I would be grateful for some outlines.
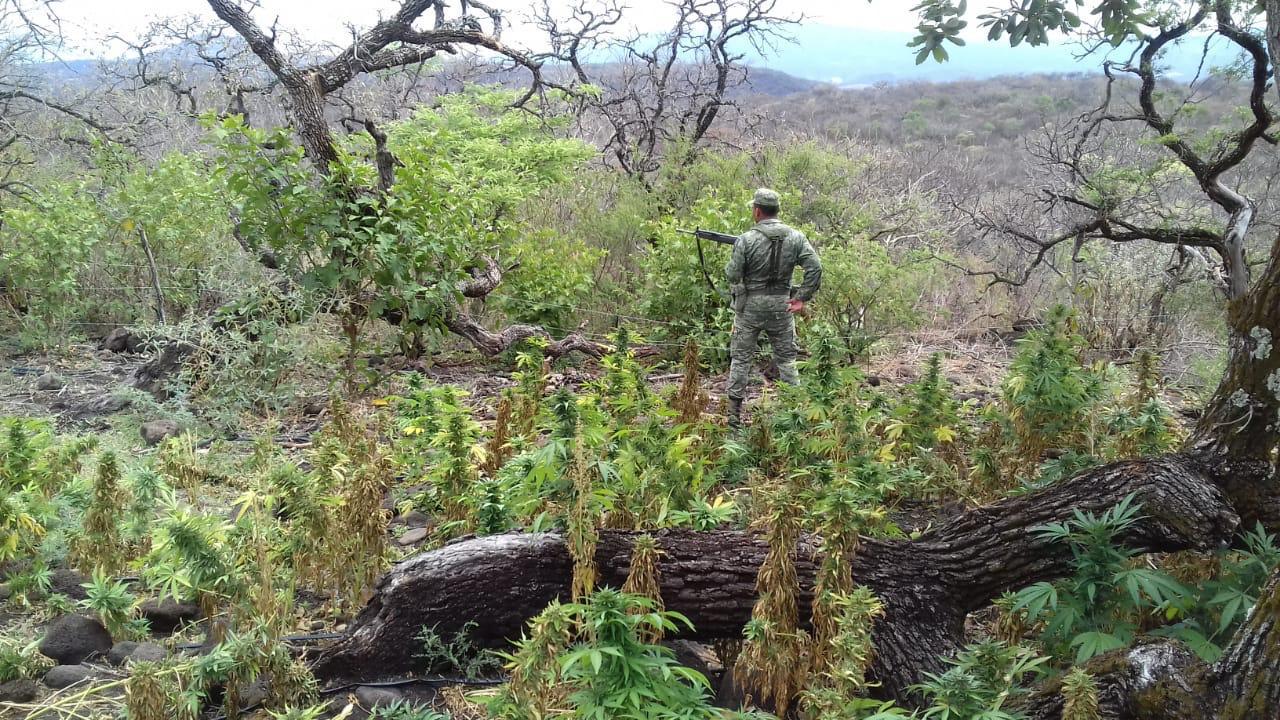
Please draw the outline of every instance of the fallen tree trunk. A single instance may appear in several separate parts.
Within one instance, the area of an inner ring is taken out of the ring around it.
[[[942,659],[963,647],[966,614],[984,607],[1003,592],[1068,574],[1073,568],[1068,548],[1039,538],[1033,528],[1069,519],[1075,509],[1103,511],[1133,493],[1142,504],[1143,517],[1123,540],[1141,551],[1207,550],[1228,544],[1240,520],[1223,494],[1195,462],[1181,455],[1157,459],[1116,463],[1040,491],[971,511],[909,542],[866,539],[853,567],[854,580],[873,589],[887,610],[874,629],[876,657],[872,673],[886,696],[904,701],[924,673],[942,670]],[[365,681],[418,671],[418,634],[425,626],[448,639],[473,622],[470,638],[482,647],[501,647],[520,635],[525,623],[554,599],[568,596],[573,565],[562,536],[555,534],[505,534],[460,542],[401,562],[381,580],[372,600],[353,622],[347,636],[322,652],[312,669],[324,680]],[[745,532],[664,531],[656,534],[662,550],[661,587],[665,607],[688,616],[696,629],[688,636],[699,639],[739,637],[753,609],[755,576],[767,550],[764,539]],[[621,587],[629,568],[632,533],[602,530],[597,551],[600,585]],[[802,614],[807,616],[815,570],[816,539],[804,539],[797,558]]]

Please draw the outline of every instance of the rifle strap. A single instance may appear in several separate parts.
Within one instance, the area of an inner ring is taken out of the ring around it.
[[[774,289],[778,288],[780,284],[780,276],[781,254],[784,238],[780,237],[768,237],[771,243],[770,252],[770,261],[768,275],[768,286]]]
[[[704,252],[701,237],[695,234],[696,244],[700,269],[709,288],[714,295],[719,295],[720,293],[709,273],[706,267]]]

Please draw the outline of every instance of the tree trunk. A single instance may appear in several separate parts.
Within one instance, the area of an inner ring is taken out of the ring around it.
[[[1066,547],[1042,540],[1030,531],[1039,525],[1069,519],[1074,509],[1102,511],[1134,493],[1143,505],[1143,518],[1124,541],[1147,552],[1216,548],[1230,542],[1239,518],[1195,463],[1179,456],[1154,460],[1118,463],[1095,470],[1063,484],[969,512],[913,541],[865,540],[853,569],[855,581],[870,587],[883,601],[887,612],[875,629],[876,658],[872,673],[886,696],[907,700],[909,686],[942,669],[942,659],[964,646],[964,618],[1003,592],[1069,573],[1072,559]],[[425,626],[448,638],[473,621],[472,639],[483,647],[501,647],[521,634],[525,623],[554,599],[568,597],[573,564],[561,536],[556,534],[510,534],[463,541],[411,558],[393,568],[380,582],[374,597],[352,624],[347,636],[321,654],[314,668],[320,678],[366,681],[418,671],[416,636]],[[664,553],[660,570],[664,606],[688,616],[696,628],[689,636],[696,639],[739,637],[752,611],[756,574],[768,548],[762,538],[743,532],[662,531],[656,535]],[[600,586],[621,587],[628,570],[633,533],[602,530],[597,552]],[[802,614],[807,617],[815,571],[816,541],[804,539],[797,558]]]
[[[1274,346],[1280,339],[1280,238],[1274,244],[1269,261],[1250,293],[1229,302],[1227,316],[1229,332],[1228,359],[1223,378],[1186,445],[1187,452],[1197,457],[1216,482],[1227,492],[1247,527],[1259,522],[1268,527],[1280,527],[1280,495],[1276,490],[1273,455],[1280,426],[1280,349]]]

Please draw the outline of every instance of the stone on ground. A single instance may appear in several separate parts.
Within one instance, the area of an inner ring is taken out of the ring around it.
[[[183,625],[197,621],[202,616],[198,604],[176,601],[171,598],[166,598],[162,600],[152,600],[144,601],[139,607],[140,616],[149,622],[151,631],[165,633],[172,632]]]
[[[429,534],[429,530],[424,527],[417,527],[409,530],[397,539],[398,544],[405,547],[414,545],[422,542],[426,540]]]
[[[46,391],[54,391],[62,389],[66,386],[66,380],[61,376],[53,372],[49,372],[38,377],[36,381],[36,386],[37,390]]]
[[[39,695],[39,686],[33,681],[26,678],[20,678],[0,684],[0,702],[11,703],[29,703],[35,701]]]
[[[147,662],[160,663],[167,659],[169,653],[164,647],[157,644],[144,642],[139,644],[133,652],[127,659],[131,662]]]
[[[126,660],[130,658],[138,646],[137,642],[125,640],[115,643],[107,654],[107,661],[111,664],[117,666],[123,665]]]
[[[51,571],[51,592],[64,595],[73,600],[85,600],[88,596],[84,584],[90,582],[90,578],[75,570],[68,568],[59,568]]]
[[[354,694],[360,706],[367,710],[371,710],[388,705],[403,699],[403,694],[396,689],[388,687],[361,686],[356,689]]]
[[[47,686],[54,689],[63,689],[75,684],[90,680],[99,679],[103,677],[101,673],[94,668],[83,664],[70,664],[56,666],[48,671],[43,678],[43,683]]]
[[[38,648],[42,654],[64,665],[75,665],[93,657],[105,654],[112,648],[112,639],[105,627],[95,619],[75,614],[62,616],[50,624]]]
[[[179,435],[181,431],[180,426],[174,421],[165,419],[148,422],[143,424],[140,429],[141,436],[145,444],[150,447],[155,446],[167,439]]]

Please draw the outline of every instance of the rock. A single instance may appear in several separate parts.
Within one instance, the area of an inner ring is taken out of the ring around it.
[[[141,339],[129,329],[124,327],[113,330],[100,344],[98,349],[116,353],[136,353],[140,349]]]
[[[127,383],[130,387],[150,393],[158,400],[163,401],[169,399],[169,379],[179,372],[188,358],[198,350],[197,346],[184,341],[168,343],[154,359],[136,368]]]
[[[149,600],[142,603],[139,607],[139,613],[144,619],[149,620],[151,631],[165,633],[172,632],[181,626],[198,620],[201,616],[199,606],[193,603],[175,601],[170,597],[163,600]]]
[[[50,372],[44,374],[37,378],[36,383],[37,390],[46,391],[54,391],[59,390],[65,387],[67,383],[63,377],[55,373]]]
[[[131,641],[122,641],[115,644],[107,654],[108,663],[118,666],[123,665],[127,662],[153,662],[158,663],[164,661],[168,656],[167,649],[155,643],[139,643]]]
[[[35,701],[39,695],[39,689],[36,683],[26,678],[20,678],[0,684],[0,702],[13,703],[29,703]]]
[[[80,664],[62,665],[56,666],[48,671],[43,678],[43,683],[47,686],[54,689],[63,689],[75,684],[103,677],[101,673],[92,667]]]
[[[430,523],[430,518],[419,511],[413,510],[406,514],[395,518],[395,523],[404,525],[410,528],[426,528]]]
[[[179,435],[181,430],[178,424],[171,420],[157,420],[142,424],[140,431],[141,436],[145,444],[149,447],[155,446],[167,439]]]
[[[270,696],[270,684],[265,678],[259,677],[252,682],[240,688],[238,695],[241,710],[258,707],[267,701]]]
[[[397,543],[402,547],[406,547],[418,544],[426,540],[429,534],[429,529],[422,527],[411,529],[402,535],[397,539]]]
[[[144,642],[139,644],[133,652],[127,659],[131,662],[148,662],[159,663],[165,661],[168,657],[169,653],[164,647],[154,643],[148,643]]]
[[[314,399],[306,401],[302,405],[302,414],[307,417],[314,417],[320,415],[326,411],[328,407],[328,402],[323,399]]]
[[[38,648],[42,654],[65,665],[74,665],[92,657],[108,653],[112,647],[112,638],[105,628],[98,620],[79,615],[64,615],[50,624]]]
[[[7,600],[12,594],[11,588],[8,583],[0,583],[0,600]]]
[[[390,704],[403,699],[403,694],[396,689],[388,687],[360,686],[355,690],[354,694],[360,706],[366,710],[370,710]]]
[[[132,400],[126,397],[110,393],[106,393],[90,399],[71,408],[73,419],[83,420],[95,417],[114,414],[132,405]]]
[[[90,582],[90,578],[72,569],[66,568],[60,568],[51,571],[51,592],[64,595],[73,600],[85,600],[88,596],[84,584]]]
[[[118,642],[111,648],[107,655],[107,661],[111,664],[117,666],[123,665],[127,659],[131,656],[138,647],[138,642],[126,641]]]

